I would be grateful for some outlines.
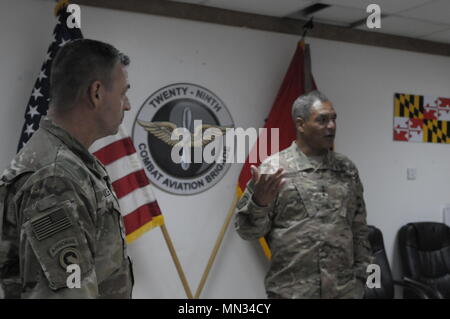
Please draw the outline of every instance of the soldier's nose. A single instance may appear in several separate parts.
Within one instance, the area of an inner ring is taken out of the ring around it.
[[[124,109],[125,111],[129,111],[131,108],[131,106],[129,102],[128,97],[126,97],[124,103]]]

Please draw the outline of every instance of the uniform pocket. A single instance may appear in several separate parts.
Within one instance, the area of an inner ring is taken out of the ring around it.
[[[308,216],[307,211],[301,196],[296,186],[292,181],[288,181],[279,194],[276,205],[275,210],[277,214],[276,220],[279,222],[286,221],[298,221],[303,219]]]
[[[355,195],[350,193],[346,196],[348,196],[345,201],[343,201],[342,205],[340,208],[340,216],[345,219],[345,220],[350,226],[352,225],[356,210],[356,202],[354,196]]]
[[[119,234],[122,239],[125,240],[125,231],[119,205],[117,201],[113,198],[109,199],[106,199],[98,203],[97,212],[97,228],[98,230],[97,239],[102,241],[102,237],[106,236],[110,236],[114,233]]]
[[[331,209],[337,213],[338,217],[347,224],[351,226],[355,210],[355,193],[352,191],[351,186],[348,181],[343,180],[342,182],[333,185],[329,187],[329,198]]]
[[[98,203],[97,215],[98,221],[97,223],[99,227],[97,235],[97,248],[96,261],[97,275],[99,282],[101,282],[110,276],[121,267],[123,262],[126,257],[126,253],[125,232],[119,207],[114,198],[110,198]]]
[[[302,204],[303,204],[307,214],[310,218],[317,214],[317,206],[320,206],[320,202],[326,198],[317,198],[319,194],[319,196],[324,193],[321,193],[316,181],[307,178],[307,174],[304,172],[299,172],[299,177],[294,178],[293,182],[297,190]]]

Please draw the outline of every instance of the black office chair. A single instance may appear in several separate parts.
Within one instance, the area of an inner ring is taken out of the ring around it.
[[[373,263],[380,266],[381,273],[380,288],[369,288],[366,284],[364,299],[394,299],[394,285],[402,286],[405,291],[412,291],[417,296],[423,299],[428,299],[433,296],[426,292],[426,287],[420,283],[405,277],[402,281],[393,279],[391,269],[387,257],[384,244],[383,236],[380,230],[373,226],[369,225],[369,242],[370,242],[374,259]]]
[[[434,298],[445,299],[450,298],[450,228],[446,225],[442,223],[430,222],[419,222],[417,223],[410,223],[402,227],[399,231],[399,245],[403,271],[404,275],[424,284],[430,293],[434,294]],[[410,298],[417,298],[417,295],[409,291],[404,294]]]

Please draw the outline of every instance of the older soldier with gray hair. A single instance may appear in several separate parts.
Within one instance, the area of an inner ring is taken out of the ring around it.
[[[249,240],[265,236],[272,251],[272,260],[265,281],[268,298],[363,298],[367,266],[371,260],[365,205],[363,197],[363,189],[356,166],[345,156],[332,151],[336,128],[336,113],[329,100],[321,92],[315,91],[298,98],[293,104],[292,115],[296,127],[297,137],[290,147],[266,159],[258,169],[252,165],[252,177],[239,203],[235,223],[236,230],[243,239]]]
[[[71,42],[62,47],[53,61],[50,80],[51,100],[48,117],[42,119],[38,130],[1,175],[0,184],[0,282],[6,298],[130,298],[133,285],[131,263],[127,254],[123,223],[118,203],[105,167],[87,150],[94,141],[117,132],[126,111],[130,109],[126,93],[129,87],[126,68],[130,60],[111,45],[93,40],[84,39]],[[72,273],[78,277],[68,278]]]

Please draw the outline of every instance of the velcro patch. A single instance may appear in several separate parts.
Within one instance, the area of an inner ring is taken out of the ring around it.
[[[111,191],[107,188],[105,188],[102,192],[104,197],[107,198],[111,197],[112,195]]]
[[[238,210],[241,210],[243,207],[247,205],[248,201],[249,201],[251,196],[250,195],[248,192],[245,192],[241,199],[239,201],[237,207]]]
[[[50,248],[49,252],[52,257],[55,257],[58,252],[65,248],[71,247],[75,247],[79,245],[77,239],[74,237],[67,237],[69,238],[65,238],[59,241]]]
[[[59,260],[60,264],[61,267],[66,270],[69,265],[74,264],[79,265],[80,263],[80,253],[77,249],[73,248],[67,248],[63,250],[59,256]]]
[[[39,201],[36,205],[37,209],[40,211],[44,211],[56,205],[57,204],[57,200],[55,195],[51,195]]]
[[[36,238],[40,241],[47,238],[52,236],[72,226],[72,224],[69,218],[63,208],[60,208],[50,213],[31,222],[31,224],[33,231],[36,236]]]

